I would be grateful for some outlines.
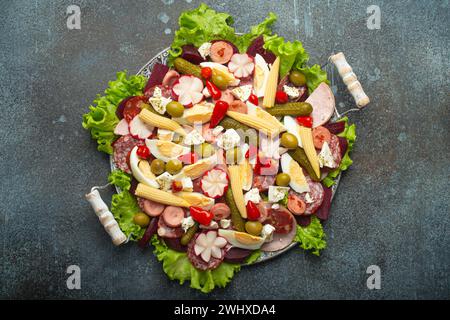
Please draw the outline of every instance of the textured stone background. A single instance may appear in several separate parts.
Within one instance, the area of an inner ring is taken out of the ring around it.
[[[344,176],[333,205],[332,216],[325,228],[328,235],[328,249],[318,258],[295,249],[272,261],[242,270],[227,288],[214,291],[209,297],[214,299],[247,298],[325,299],[450,298],[449,163],[449,10],[448,1],[252,1],[207,1],[213,8],[230,12],[234,17],[238,31],[243,31],[263,18],[268,11],[274,11],[280,18],[274,30],[290,39],[301,39],[312,57],[312,62],[324,62],[331,52],[344,51],[359,76],[373,102],[364,112],[350,115],[358,129],[358,142],[353,153],[354,165]],[[110,1],[2,0],[0,26],[0,88],[1,98],[0,137],[1,147],[0,178],[1,194],[0,209],[1,259],[0,298],[142,298],[151,299],[206,298],[203,294],[168,280],[150,250],[143,251],[132,245],[115,249],[83,197],[91,186],[104,183],[109,170],[108,157],[96,151],[96,145],[81,127],[81,116],[94,98],[122,68],[135,72],[155,54],[170,44],[180,11],[198,6],[199,1]],[[81,265],[83,289],[71,291],[66,288],[66,267],[72,264]],[[382,290],[369,291],[366,287],[366,268],[374,263],[382,269]],[[66,7],[71,4],[80,5],[82,13],[82,30],[66,29]],[[382,30],[368,30],[366,26],[367,6],[379,4],[382,14]],[[350,97],[345,92],[338,101],[349,107],[353,105]],[[109,199],[112,189],[103,195]]]

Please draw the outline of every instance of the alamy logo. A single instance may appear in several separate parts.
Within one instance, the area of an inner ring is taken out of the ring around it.
[[[367,8],[367,14],[371,15],[367,18],[367,28],[370,30],[381,29],[381,11],[379,6],[376,5],[372,5]]]
[[[79,266],[75,265],[71,265],[67,268],[66,273],[71,275],[66,279],[66,283],[67,287],[70,290],[75,290],[73,289],[80,290],[81,288],[81,270]]]
[[[367,278],[367,286],[369,290],[377,289],[377,290],[381,289],[381,271],[379,266],[375,265],[372,265],[367,268],[366,273],[371,275]]]
[[[81,11],[79,6],[75,5],[71,5],[67,7],[66,14],[69,15],[67,19],[67,27],[70,31],[75,29],[80,30],[81,28]]]

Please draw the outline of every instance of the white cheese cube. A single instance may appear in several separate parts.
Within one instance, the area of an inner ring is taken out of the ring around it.
[[[157,177],[156,176],[156,181],[159,183],[160,187],[160,189],[166,191],[171,189],[171,185],[174,178],[170,173],[166,172],[165,172]]]
[[[182,189],[184,191],[192,192],[193,190],[193,184],[192,179],[188,177],[185,177],[181,179]]]
[[[319,164],[321,168],[325,167],[334,168],[336,165],[333,158],[331,151],[327,142],[324,142],[321,151],[318,155]]]
[[[285,85],[283,87],[285,93],[292,99],[298,98],[300,94],[299,89]]]
[[[252,85],[246,85],[238,87],[237,87],[231,90],[231,92],[235,98],[236,98],[244,102],[247,101],[252,93]]]
[[[240,137],[238,133],[233,129],[227,129],[217,140],[217,145],[221,148],[225,150],[228,150],[233,148],[239,145],[240,143]]]
[[[275,203],[280,201],[284,199],[289,190],[289,187],[269,186],[268,198],[269,202]]]
[[[273,209],[278,210],[280,207],[281,206],[277,203],[275,203],[270,207]]]
[[[205,87],[202,92],[202,93],[207,100],[209,97],[210,99],[211,95],[208,89],[206,88],[208,87]]]
[[[306,193],[305,198],[305,202],[309,204],[313,203],[314,201],[311,196],[310,193]]]
[[[199,54],[201,55],[203,59],[207,59],[205,58],[210,55],[210,51],[212,44],[209,42],[205,42],[207,43],[203,43],[198,49]]]
[[[215,136],[218,136],[224,129],[225,128],[221,126],[217,126],[212,130],[212,134]]]
[[[199,145],[205,142],[205,140],[201,134],[196,130],[195,129],[190,132],[184,137],[183,143],[187,145]]]
[[[199,227],[202,229],[210,230],[211,229],[217,229],[219,228],[219,224],[215,221],[214,220],[210,222],[210,225],[206,226],[205,226],[201,224],[200,225]]]
[[[192,217],[190,215],[189,217],[183,218],[181,226],[185,233],[187,230],[195,224],[195,223]]]
[[[273,237],[273,232],[274,234],[275,227],[269,224],[265,224],[261,232],[261,237],[265,239],[265,242],[269,242],[272,241]]]
[[[252,201],[253,203],[257,204],[261,201],[261,197],[258,189],[256,188],[254,188],[250,190],[244,195],[245,204],[249,203],[248,202],[248,201]]]
[[[231,220],[229,219],[221,219],[220,222],[220,227],[224,229],[226,229],[230,227],[231,225]]]

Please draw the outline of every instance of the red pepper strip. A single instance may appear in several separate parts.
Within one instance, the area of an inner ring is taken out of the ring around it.
[[[193,220],[194,220],[203,225],[208,226],[209,226],[213,218],[213,214],[210,212],[203,209],[202,208],[193,206],[194,207],[190,207],[190,214]]]
[[[217,87],[217,86],[210,81],[208,80],[206,80],[206,85],[207,89],[209,92],[211,96],[214,100],[219,100],[221,97],[221,92]]]
[[[270,159],[268,159],[264,162],[265,163],[261,162],[261,159],[258,154],[256,161],[256,163],[254,169],[255,174],[260,175],[261,173],[261,169],[264,168],[270,168],[271,164],[271,163]]]
[[[255,94],[251,94],[248,99],[249,102],[257,106],[258,106],[259,103],[258,98]]]
[[[313,120],[311,116],[300,116],[296,118],[297,122],[301,125],[305,127],[312,128]]]
[[[217,126],[220,121],[224,118],[229,107],[229,103],[220,100],[216,102],[211,118],[210,123],[210,128],[213,128]]]
[[[182,181],[172,181],[172,187],[171,185],[172,192],[179,192],[183,190],[183,186],[181,182]]]
[[[253,221],[254,221],[258,220],[261,215],[259,210],[255,203],[251,201],[248,201],[246,206],[247,212],[247,219]]]

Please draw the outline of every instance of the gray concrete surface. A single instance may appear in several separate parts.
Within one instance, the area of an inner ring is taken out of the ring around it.
[[[328,235],[328,248],[319,259],[296,249],[272,261],[242,270],[227,288],[216,290],[208,296],[168,280],[150,250],[144,251],[133,245],[114,248],[83,197],[91,186],[105,183],[109,168],[108,157],[96,151],[96,144],[81,127],[81,117],[91,102],[118,70],[127,69],[134,73],[152,56],[170,44],[180,11],[199,5],[199,1],[149,1],[18,0],[1,2],[2,14],[0,21],[0,86],[1,106],[0,129],[0,184],[1,188],[0,217],[1,251],[0,298],[17,299],[49,298],[100,299],[118,298],[171,299],[187,298],[238,299],[418,299],[431,298],[448,299],[450,295],[449,164],[449,10],[448,1],[245,1],[206,1],[215,8],[231,12],[239,32],[263,19],[268,11],[274,11],[280,18],[274,30],[290,39],[300,39],[312,56],[312,62],[324,62],[332,51],[343,50],[360,77],[373,102],[364,112],[350,115],[358,129],[358,141],[353,153],[354,165],[344,176],[333,205],[332,216],[325,228]],[[81,30],[67,30],[65,9],[71,4],[80,5],[82,14]],[[82,288],[71,291],[66,288],[66,267],[72,264],[81,266]],[[381,290],[368,290],[366,286],[366,267],[374,264],[380,266],[382,273]],[[368,30],[366,9],[372,3],[381,7],[381,30]],[[347,107],[353,106],[349,95],[345,93],[340,101]],[[165,23],[158,19],[165,12],[170,19]],[[111,197],[112,189],[105,193],[105,198]]]

